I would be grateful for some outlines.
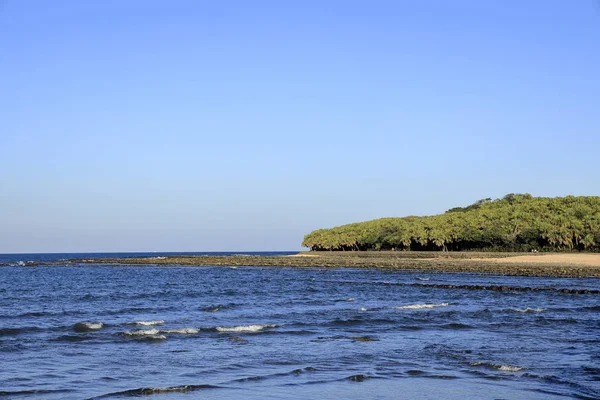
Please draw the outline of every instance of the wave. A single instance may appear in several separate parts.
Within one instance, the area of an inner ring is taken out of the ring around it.
[[[129,314],[136,313],[151,313],[155,314],[160,312],[161,313],[166,313],[171,311],[178,310],[178,307],[174,305],[166,306],[159,307],[155,306],[147,307],[127,307],[115,309],[111,309],[104,311],[104,314],[115,315]]]
[[[62,335],[60,336],[50,340],[52,341],[59,342],[79,342],[86,341],[90,339],[87,335]]]
[[[0,318],[5,319],[16,319],[36,317],[47,317],[54,316],[73,315],[77,314],[79,315],[87,313],[81,311],[61,311],[57,312],[25,312],[20,314],[10,315],[0,315]]]
[[[426,309],[430,309],[440,307],[444,307],[449,306],[449,303],[431,304],[433,303],[425,303],[421,304],[417,304],[402,306],[397,306],[392,308],[399,309],[407,309],[411,310]]]
[[[199,308],[200,311],[209,312],[216,312],[237,307],[239,305],[235,303],[227,303],[225,304],[213,304],[209,305]]]
[[[261,325],[257,324],[255,325],[242,326],[226,327],[215,327],[216,331],[221,332],[258,332],[270,328],[274,328],[278,325],[271,324],[267,324]]]
[[[131,336],[135,337],[138,336],[146,336],[157,335],[161,332],[157,329],[153,328],[154,329],[142,330],[138,330],[123,332],[122,334],[125,336]]]
[[[338,318],[327,323],[327,325],[338,326],[342,326],[355,325],[362,324],[368,321],[362,318],[354,318],[344,319]]]
[[[266,380],[272,378],[276,378],[290,376],[298,376],[303,374],[307,372],[313,372],[317,370],[313,367],[308,366],[303,368],[298,368],[291,371],[271,374],[265,375],[261,375],[251,376],[235,379],[230,382],[240,382],[257,381],[261,381]]]
[[[505,292],[509,291],[526,292],[532,291],[537,292],[545,291],[546,292],[553,292],[567,294],[600,294],[600,290],[594,289],[561,288],[549,287],[532,287],[489,285],[474,285],[431,283],[414,283],[410,284],[398,283],[393,283],[393,285],[400,286],[405,286],[429,288],[454,289],[467,290],[484,290]]]
[[[101,322],[78,322],[73,326],[73,330],[76,332],[85,332],[96,331],[102,329],[105,325]]]
[[[470,325],[461,323],[447,323],[449,324],[441,325],[440,328],[447,329],[469,329],[474,328]]]
[[[340,335],[337,335],[333,336],[321,336],[311,340],[311,342],[317,343],[318,342],[326,342],[343,339],[349,339],[349,337],[348,336]]]
[[[382,318],[369,318],[359,313],[356,318],[351,318],[345,319],[339,318],[325,322],[319,324],[319,325],[330,326],[346,326],[363,325],[361,324],[370,325],[387,325],[392,324],[396,325],[398,321],[394,319]],[[313,324],[304,324],[309,326],[313,326]],[[299,323],[295,325],[300,325]]]
[[[355,300],[355,298],[345,298],[341,299],[338,299],[332,300],[337,303],[338,302],[354,302]]]
[[[210,385],[204,384],[206,385],[190,385],[167,387],[161,387],[155,388],[151,387],[143,388],[139,388],[116,392],[109,393],[95,397],[94,399],[106,398],[111,397],[120,397],[124,396],[133,397],[157,394],[174,393],[187,393],[203,389],[210,389],[219,388],[219,386]]]
[[[506,364],[498,364],[483,362],[471,362],[470,365],[473,366],[480,366],[485,367],[490,369],[494,369],[505,372],[518,372],[525,369],[524,367],[514,366]]]
[[[508,365],[500,365],[498,368],[498,370],[508,372],[517,372],[522,370],[525,368],[521,367]]]
[[[166,321],[162,320],[155,320],[153,321],[136,321],[129,324],[135,325],[146,326],[152,326],[165,324],[163,323]]]
[[[21,328],[0,328],[0,336],[9,336],[23,334],[25,333],[38,331],[43,330],[39,327],[23,327]]]
[[[140,339],[151,341],[160,341],[165,340],[168,338],[164,335],[151,335],[143,337]]]
[[[406,374],[410,376],[420,376],[426,374],[426,372],[422,370],[413,369],[415,370],[410,370],[406,371]]]
[[[538,324],[546,325],[567,324],[578,324],[586,322],[583,320],[578,320],[574,318],[565,318],[547,317],[540,315],[535,317],[535,322]]]
[[[192,335],[197,334],[203,331],[230,332],[250,332],[248,333],[257,332],[270,328],[274,328],[278,325],[272,324],[264,324],[262,325],[257,324],[253,325],[226,327],[202,328],[194,328],[162,329],[153,328],[151,329],[141,329],[118,333],[123,336],[136,338],[153,337],[156,339],[166,339],[165,335],[173,334],[182,335]]]
[[[12,398],[15,396],[23,396],[38,395],[49,394],[66,393],[74,391],[71,389],[43,390],[45,389],[35,389],[33,390],[11,391],[0,391],[0,397],[7,397]]]
[[[433,375],[426,374],[428,375],[423,375],[424,378],[436,379],[451,380],[455,379],[459,379],[459,377],[452,375],[441,375],[431,374]]]
[[[526,307],[528,308],[520,309],[515,309],[513,308],[509,309],[510,311],[522,313],[537,313],[545,311],[547,309],[541,308],[534,308]]]
[[[208,312],[217,312],[221,310],[222,308],[222,306],[218,305],[220,306],[211,306],[202,308],[201,311]]]
[[[582,310],[591,311],[600,311],[600,305],[596,306],[590,306],[582,307]]]
[[[370,376],[362,374],[355,374],[357,375],[352,375],[345,378],[345,379],[356,382],[362,382],[366,380],[371,378]]]
[[[156,334],[158,335],[145,335],[134,337],[131,338],[134,339],[138,341],[146,341],[151,342],[158,341],[162,341],[167,339],[168,338],[164,335]]]
[[[160,333],[162,332],[155,328],[151,329],[143,330],[137,330],[125,332],[121,333],[121,335],[131,338],[138,339],[138,340],[159,341],[165,340],[168,338]]]
[[[182,329],[177,329],[161,330],[158,332],[165,334],[196,334],[200,332],[200,329],[196,328],[180,328]]]
[[[351,339],[352,341],[357,342],[368,342],[377,341],[379,340],[371,336],[353,336]]]

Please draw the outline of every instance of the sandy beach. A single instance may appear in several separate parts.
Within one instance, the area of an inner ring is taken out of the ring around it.
[[[501,263],[526,264],[542,264],[565,265],[565,266],[572,265],[578,265],[596,267],[600,267],[600,254],[567,253],[554,253],[550,254],[536,254],[492,259],[488,260]]]

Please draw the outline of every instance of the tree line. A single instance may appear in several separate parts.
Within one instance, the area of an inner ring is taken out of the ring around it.
[[[509,194],[500,199],[482,199],[466,207],[455,207],[440,215],[418,217],[412,216],[401,218],[384,218],[371,221],[350,224],[328,229],[315,230],[305,236],[302,245],[316,251],[330,250],[335,251],[388,250],[445,251],[488,250],[493,251],[568,251],[577,250],[600,251],[600,196],[571,196],[551,198],[534,197],[529,194]]]

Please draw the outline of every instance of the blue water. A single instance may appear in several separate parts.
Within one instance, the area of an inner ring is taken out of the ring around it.
[[[5,266],[0,268],[0,398],[35,399],[115,399],[149,395],[156,399],[225,398],[266,399],[348,398],[409,399],[529,399],[600,398],[600,294],[565,294],[552,291],[496,291],[438,288],[412,285],[442,283],[523,287],[600,289],[599,279],[536,278],[363,269],[322,268],[141,266],[137,267],[70,265],[60,266]],[[74,257],[53,254],[54,260]]]
[[[204,255],[217,256],[242,255],[271,256],[298,254],[298,251],[275,251],[271,252],[259,251],[254,252],[139,252],[87,253],[31,253],[9,254],[0,254],[0,265],[4,265],[22,263],[43,263],[74,259],[120,258],[150,257],[165,256],[200,256]]]

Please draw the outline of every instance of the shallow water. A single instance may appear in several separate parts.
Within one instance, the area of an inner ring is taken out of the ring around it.
[[[155,399],[203,398],[290,399],[322,398],[435,399],[490,398],[549,399],[600,398],[600,294],[565,294],[554,291],[497,291],[430,287],[426,284],[491,285],[522,287],[600,289],[599,279],[557,279],[356,269],[233,267],[125,267],[84,265],[57,267],[0,267],[0,398],[47,399],[123,398],[152,394]]]

